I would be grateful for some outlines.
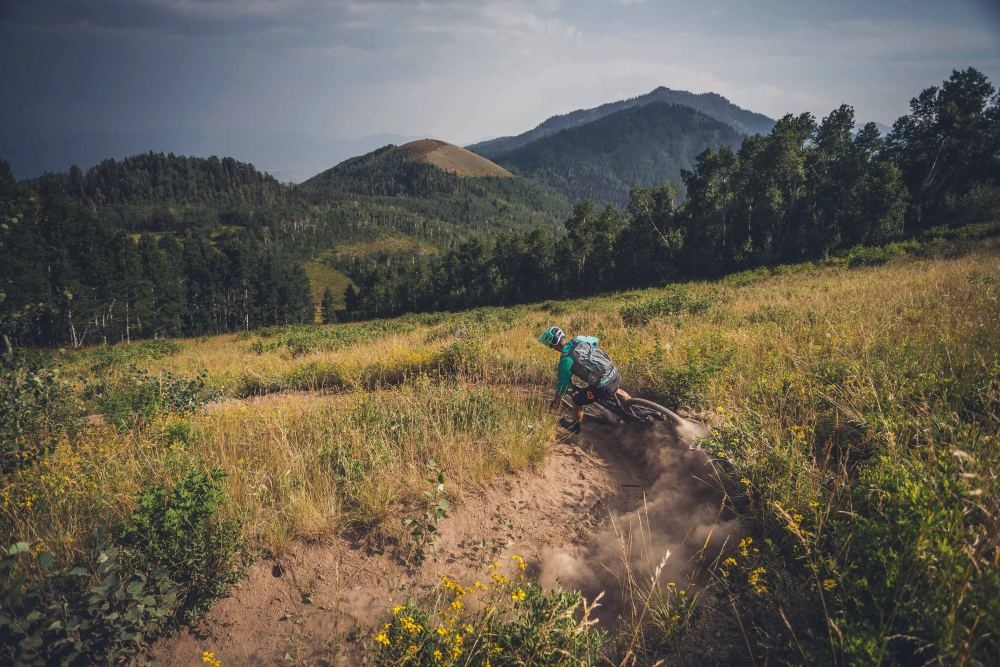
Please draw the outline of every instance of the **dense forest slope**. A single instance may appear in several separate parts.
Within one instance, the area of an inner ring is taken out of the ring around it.
[[[299,186],[285,185],[251,165],[228,158],[199,158],[151,153],[101,163],[85,172],[77,168],[18,184],[6,163],[0,161],[0,277],[0,330],[12,343],[80,344],[155,336],[202,334],[281,323],[311,321],[319,311],[327,321],[344,302],[346,275],[409,255],[409,247],[434,252],[476,235],[489,236],[509,230],[555,229],[569,213],[568,201],[527,180],[515,177],[484,158],[444,142],[427,140],[402,147],[391,146],[346,162]]]
[[[658,87],[649,93],[641,96],[551,117],[533,129],[516,136],[493,139],[468,146],[470,150],[491,159],[542,138],[550,136],[563,130],[587,124],[623,110],[656,102],[681,105],[694,109],[728,125],[742,135],[767,134],[773,127],[775,121],[759,113],[746,110],[733,104],[725,98],[715,93],[696,94],[664,87]]]
[[[627,204],[630,188],[681,181],[681,170],[692,168],[698,154],[709,147],[736,146],[743,137],[729,126],[689,107],[655,102],[619,111],[584,125],[564,130],[497,157],[496,161],[511,170],[547,186],[574,201],[590,198],[599,203]]]

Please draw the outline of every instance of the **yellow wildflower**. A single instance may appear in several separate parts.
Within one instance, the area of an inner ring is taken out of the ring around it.
[[[409,615],[400,616],[400,622],[403,628],[412,635],[418,634],[422,630],[422,626],[418,623]]]
[[[749,557],[749,546],[753,543],[752,537],[747,536],[740,541],[738,546],[740,555],[744,557]]]
[[[385,646],[388,646],[390,642],[389,638],[386,632],[383,630],[374,636],[374,641]]]
[[[748,577],[748,582],[753,589],[758,593],[763,593],[767,591],[767,587],[761,581],[761,576],[766,573],[766,569],[763,567],[758,567],[752,571]]]
[[[391,610],[393,615],[398,615],[404,608],[404,606],[402,605],[397,604]]]
[[[822,583],[824,589],[829,590],[833,590],[838,586],[837,581],[831,578],[826,578]]]
[[[518,589],[511,594],[511,598],[516,602],[523,602],[526,597],[526,592],[522,589]]]
[[[201,656],[202,662],[207,664],[211,667],[220,667],[221,661],[215,657],[214,653],[210,651],[204,651]]]

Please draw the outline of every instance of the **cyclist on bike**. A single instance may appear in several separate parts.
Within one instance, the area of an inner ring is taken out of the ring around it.
[[[556,396],[553,404],[561,404],[562,398],[568,391],[571,385],[572,376],[577,375],[589,385],[577,392],[573,397],[573,418],[563,417],[558,424],[572,433],[579,433],[584,415],[583,406],[594,402],[601,397],[613,397],[616,393],[621,401],[628,401],[631,397],[619,387],[621,378],[619,370],[606,353],[598,347],[598,338],[590,336],[577,336],[571,339],[557,325],[548,329],[539,336],[539,342],[561,353],[557,369]]]

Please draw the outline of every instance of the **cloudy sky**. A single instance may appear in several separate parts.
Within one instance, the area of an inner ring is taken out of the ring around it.
[[[370,135],[431,136],[462,144],[530,129],[548,116],[644,93],[658,86],[722,94],[738,105],[773,116],[806,111],[822,116],[841,103],[854,104],[859,119],[892,123],[921,89],[944,81],[953,69],[975,66],[1000,83],[1000,3],[995,0],[840,0],[836,2],[797,0],[542,0],[423,0],[0,0],[0,151],[21,152],[56,136],[68,148],[89,137],[88,151],[123,150],[123,137],[129,137],[128,150],[160,150],[226,152],[293,179],[304,177],[323,154],[295,162],[291,147],[335,152],[363,145]],[[32,169],[9,157],[19,177]],[[53,155],[53,160],[100,158]]]

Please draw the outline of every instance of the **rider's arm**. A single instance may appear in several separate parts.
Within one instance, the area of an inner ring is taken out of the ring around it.
[[[556,392],[557,396],[561,396],[567,393],[572,379],[572,371],[573,359],[568,355],[560,358],[557,368],[557,377]]]

